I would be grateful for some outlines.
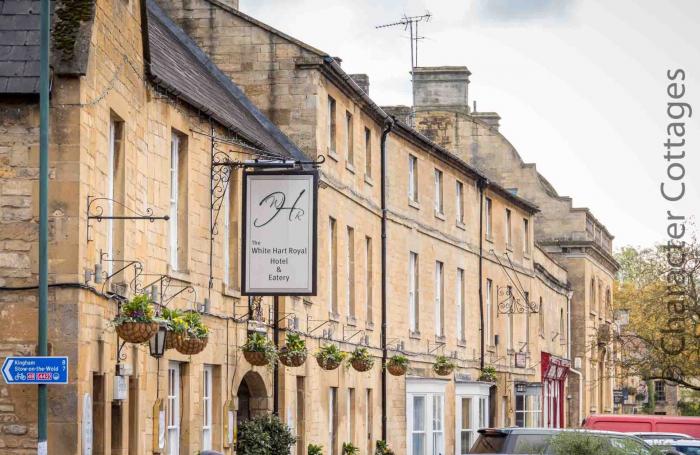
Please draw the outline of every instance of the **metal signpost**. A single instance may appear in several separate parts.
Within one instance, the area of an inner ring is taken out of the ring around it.
[[[68,357],[64,356],[37,356],[35,357],[7,357],[2,366],[2,376],[7,384],[68,384]]]

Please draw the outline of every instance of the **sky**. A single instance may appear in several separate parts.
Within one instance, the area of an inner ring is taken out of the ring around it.
[[[346,72],[369,74],[371,97],[380,105],[411,104],[409,34],[400,27],[379,29],[374,26],[397,21],[404,15],[433,14],[430,22],[420,25],[419,66],[466,65],[472,73],[469,89],[470,105],[475,99],[479,111],[497,111],[501,117],[501,130],[527,163],[532,161],[561,195],[572,197],[574,206],[588,207],[615,237],[614,247],[650,245],[667,241],[667,211],[693,219],[700,208],[700,51],[700,3],[696,0],[352,0],[240,0],[240,10],[340,59]],[[667,71],[682,68],[686,73],[684,101],[699,111],[686,121],[684,169],[685,196],[678,202],[667,202],[660,194],[660,182],[668,180],[664,143],[667,138]]]

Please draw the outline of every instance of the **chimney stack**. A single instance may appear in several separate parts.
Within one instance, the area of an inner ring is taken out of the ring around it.
[[[414,67],[413,72],[413,95],[415,108],[449,108],[469,112],[468,97],[468,89],[470,72],[466,66],[441,66],[439,67]]]
[[[479,119],[491,127],[493,130],[498,131],[499,127],[499,123],[501,118],[496,112],[474,112],[471,114],[473,118]]]
[[[369,95],[369,78],[367,74],[351,74],[349,75],[352,79],[365,93],[365,94]]]

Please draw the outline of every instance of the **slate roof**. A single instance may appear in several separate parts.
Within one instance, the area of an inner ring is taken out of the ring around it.
[[[150,76],[154,82],[185,102],[209,115],[221,124],[231,129],[253,145],[278,155],[302,160],[307,158],[278,128],[257,109],[238,86],[216,66],[185,32],[175,24],[153,0],[148,0],[148,44],[150,65],[149,70]]]
[[[7,94],[35,94],[39,92],[39,30],[40,26],[39,15],[40,2],[35,0],[0,0],[0,93]]]

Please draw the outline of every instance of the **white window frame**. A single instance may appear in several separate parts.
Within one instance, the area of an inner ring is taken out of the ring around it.
[[[212,365],[203,365],[202,390],[202,435],[201,450],[212,450],[212,440],[213,412],[212,408],[213,402],[212,396],[213,394],[213,376],[214,370]]]
[[[408,196],[410,201],[414,202],[418,202],[417,174],[417,166],[418,162],[416,156],[409,154],[409,162],[408,185]]]
[[[179,156],[180,140],[178,135],[173,132],[171,135],[171,148],[170,171],[170,214],[169,225],[170,229],[169,236],[170,264],[173,270],[178,270],[178,219],[179,203],[178,199],[179,191]]]
[[[446,385],[444,381],[436,380],[415,379],[406,381],[406,427],[407,455],[436,455],[445,453],[445,389]],[[421,431],[414,428],[414,401],[415,397],[422,397],[424,401],[423,418],[424,427]],[[413,433],[424,434],[425,452],[421,453],[413,451]]]
[[[440,169],[435,169],[434,175],[435,193],[435,213],[440,214],[444,214],[443,197],[443,173]]]
[[[107,177],[108,186],[107,189],[107,216],[114,216],[114,194],[115,190],[114,185],[115,174],[116,144],[116,123],[114,119],[110,119],[109,124],[109,149]],[[113,273],[114,245],[113,228],[114,224],[114,219],[107,219],[107,256],[110,260],[107,264],[107,274],[110,275]]]
[[[490,384],[482,383],[457,383],[455,386],[455,395],[456,399],[455,408],[455,455],[464,455],[468,454],[471,447],[462,447],[461,440],[461,436],[463,432],[469,433],[470,445],[473,445],[477,438],[479,429],[488,427],[489,405],[489,392]],[[469,428],[462,428],[462,399],[470,399],[469,416]]]
[[[465,324],[465,310],[464,299],[465,295],[464,288],[464,277],[465,273],[463,268],[457,268],[456,279],[456,332],[458,341],[464,341],[466,337],[464,328]]]
[[[493,345],[492,320],[492,295],[493,283],[491,279],[486,279],[486,285],[485,326],[484,328],[486,343],[489,347]]]
[[[435,264],[435,332],[436,336],[440,337],[444,336],[444,307],[443,303],[444,275],[444,264],[440,261],[436,261]]]
[[[179,362],[170,361],[168,365],[168,375],[167,410],[168,419],[167,422],[167,455],[179,455],[181,408],[180,370]]]
[[[456,183],[456,220],[460,225],[464,223],[464,185],[461,181],[457,180]]]
[[[337,222],[334,217],[329,217],[328,232],[329,237],[328,241],[329,263],[328,262],[329,270],[328,280],[329,286],[329,297],[328,301],[329,307],[329,312],[333,314],[337,312],[334,304],[337,297],[337,291],[336,289],[337,283],[334,278],[337,270],[337,251],[334,250],[334,240],[337,233]]]
[[[355,317],[356,306],[355,291],[354,286],[356,281],[355,278],[355,231],[353,227],[347,225],[346,230],[346,294],[346,308],[348,317]]]
[[[417,287],[418,285],[417,281],[418,269],[418,254],[410,251],[409,260],[409,326],[411,332],[417,332],[419,328],[418,321],[418,316],[417,312],[418,308],[418,291]]]
[[[373,246],[371,237],[367,236],[366,235],[365,240],[365,299],[366,311],[365,318],[367,322],[371,323],[373,320],[373,279],[372,275],[373,271],[372,250]]]

